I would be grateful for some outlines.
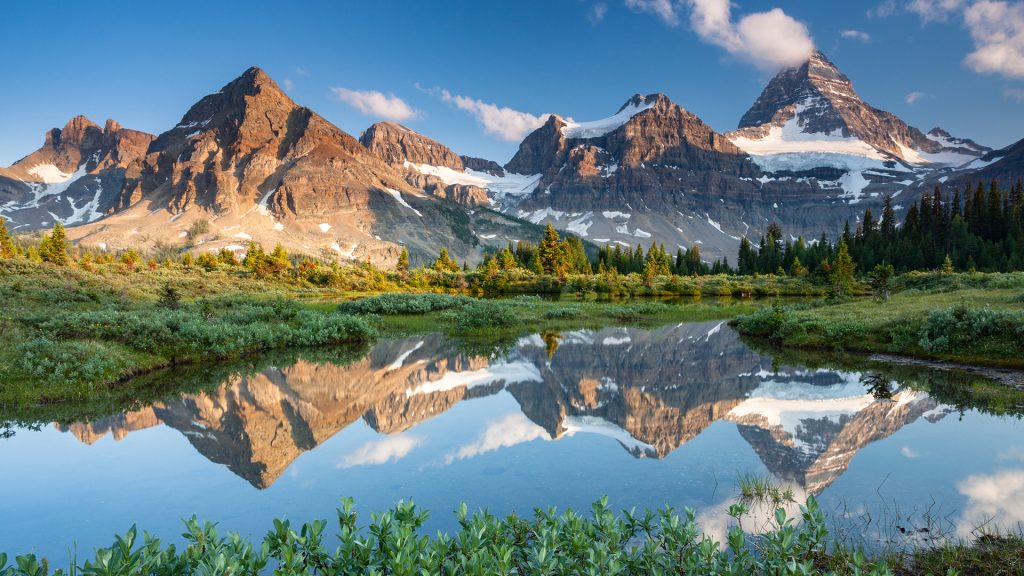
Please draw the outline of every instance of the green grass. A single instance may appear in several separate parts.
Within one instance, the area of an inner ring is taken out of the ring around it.
[[[903,289],[887,301],[856,299],[837,303],[821,302],[799,305],[774,305],[737,318],[732,323],[741,334],[764,338],[783,347],[826,349],[895,354],[980,365],[1022,367],[1024,363],[1024,306],[1018,298],[1024,285],[1024,273],[1007,274],[967,274],[944,276],[937,274],[912,274],[902,279]]]

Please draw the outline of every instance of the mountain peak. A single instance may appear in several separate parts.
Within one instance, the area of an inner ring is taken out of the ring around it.
[[[662,101],[671,102],[665,94],[659,92],[646,95],[639,93],[637,93],[625,102],[616,112],[617,114],[629,108],[638,108],[648,106],[648,107]]]

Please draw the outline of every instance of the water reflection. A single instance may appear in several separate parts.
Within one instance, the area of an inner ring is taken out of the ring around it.
[[[400,460],[421,446],[417,437],[399,435],[467,400],[508,392],[521,411],[493,420],[479,436],[438,457],[448,464],[537,439],[554,440],[580,435],[600,435],[635,457],[663,459],[719,421],[732,422],[771,474],[818,494],[843,474],[858,451],[872,442],[888,437],[921,417],[935,423],[954,410],[924,393],[884,381],[885,394],[879,394],[879,377],[834,370],[779,366],[773,370],[771,359],[750,349],[721,322],[683,324],[652,330],[626,328],[539,334],[519,339],[505,354],[479,357],[461,352],[456,343],[437,334],[377,344],[366,356],[344,365],[303,360],[231,379],[212,392],[192,394],[93,422],[58,426],[89,445],[109,433],[116,439],[162,424],[181,432],[204,458],[224,466],[260,490],[272,486],[303,452],[309,451],[360,419],[374,431],[387,435],[361,447],[338,464],[342,468]]]

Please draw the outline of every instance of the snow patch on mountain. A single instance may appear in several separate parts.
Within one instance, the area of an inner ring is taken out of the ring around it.
[[[413,212],[418,216],[422,217],[422,213],[413,207],[404,199],[399,191],[389,188],[384,189],[401,205],[409,209]]]
[[[620,127],[636,115],[650,108],[655,104],[654,100],[647,102],[632,102],[614,115],[600,120],[585,122],[574,122],[570,119],[566,121],[566,125],[561,128],[563,136],[568,139],[587,139],[600,137]]]
[[[519,199],[533,193],[539,184],[542,174],[526,175],[506,172],[504,176],[498,176],[485,172],[481,172],[468,169],[461,172],[448,167],[413,163],[405,160],[404,165],[423,174],[439,178],[447,185],[457,185],[474,186],[486,189],[491,192],[491,203],[499,203],[507,198]]]

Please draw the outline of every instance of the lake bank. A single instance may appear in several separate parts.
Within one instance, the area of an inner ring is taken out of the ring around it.
[[[1024,274],[967,274],[915,273],[899,278],[897,291],[888,299],[863,299],[815,302],[810,304],[776,304],[736,318],[732,324],[741,334],[762,339],[782,348],[855,351],[870,354],[886,354],[976,366],[1018,368],[1024,367]]]

